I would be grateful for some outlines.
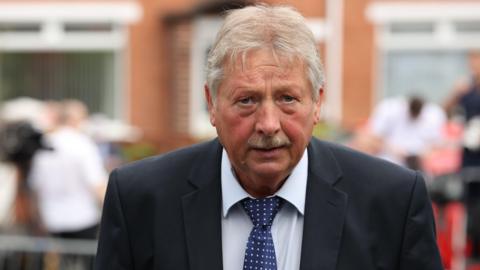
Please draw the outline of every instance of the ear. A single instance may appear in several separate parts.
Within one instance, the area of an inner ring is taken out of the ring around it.
[[[215,126],[215,106],[213,98],[210,90],[206,83],[204,87],[204,92],[206,100],[209,113],[210,121],[210,123],[213,125],[211,126]]]
[[[318,124],[320,120],[321,111],[321,107],[323,100],[324,96],[324,92],[323,88],[320,88],[318,93],[318,97],[314,104],[314,125]]]

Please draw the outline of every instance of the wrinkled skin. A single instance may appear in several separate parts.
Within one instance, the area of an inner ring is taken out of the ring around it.
[[[310,81],[307,79],[305,65],[298,59],[290,61],[276,55],[270,50],[263,49],[248,52],[243,62],[238,56],[237,61],[225,63],[225,75],[217,90],[216,98],[205,85],[205,93],[209,108],[211,124],[216,127],[219,139],[227,153],[238,180],[245,190],[254,197],[264,197],[274,194],[281,186],[301,158],[310,139],[314,125],[318,123],[323,90],[318,88],[319,98],[313,99]]]

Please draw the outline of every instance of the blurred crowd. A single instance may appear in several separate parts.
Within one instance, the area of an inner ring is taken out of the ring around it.
[[[50,101],[44,102],[28,98],[20,98],[3,103],[0,109],[0,180],[0,234],[21,234],[72,239],[95,239],[97,231],[103,198],[106,188],[108,172],[125,161],[118,147],[123,143],[133,142],[139,139],[139,130],[101,115],[89,115],[86,105],[77,100]]]
[[[429,102],[420,96],[394,97],[383,100],[377,105],[367,123],[356,132],[349,144],[352,147],[409,168],[422,171],[426,178],[436,215],[438,242],[446,269],[465,269],[468,261],[477,265],[480,261],[480,52],[470,52],[469,59],[471,73],[468,78],[459,80],[442,105]]]
[[[423,171],[428,175],[437,175],[456,172],[463,168],[480,166],[480,52],[471,52],[469,56],[471,75],[468,79],[461,79],[452,90],[451,95],[441,104],[432,103],[419,96],[413,95],[405,97],[392,97],[380,101],[375,108],[367,123],[358,130],[350,143],[352,147],[409,168]]]

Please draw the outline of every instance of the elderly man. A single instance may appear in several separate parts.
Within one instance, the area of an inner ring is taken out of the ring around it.
[[[211,122],[217,129],[218,139],[123,167],[112,173],[105,202],[96,266],[97,270],[116,269],[282,269],[286,270],[303,269],[341,270],[350,269],[442,269],[435,241],[433,215],[422,178],[419,174],[345,148],[310,138],[313,126],[318,122],[323,92],[323,76],[314,38],[299,13],[288,7],[253,6],[234,11],[228,14],[208,57],[207,83],[205,93],[208,102]]]

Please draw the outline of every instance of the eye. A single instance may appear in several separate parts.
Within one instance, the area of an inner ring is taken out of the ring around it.
[[[245,97],[238,100],[239,105],[240,104],[243,105],[250,105],[254,103],[254,98],[252,97]]]
[[[281,98],[281,102],[289,104],[295,102],[296,100],[297,99],[292,96],[288,95],[282,95]]]

